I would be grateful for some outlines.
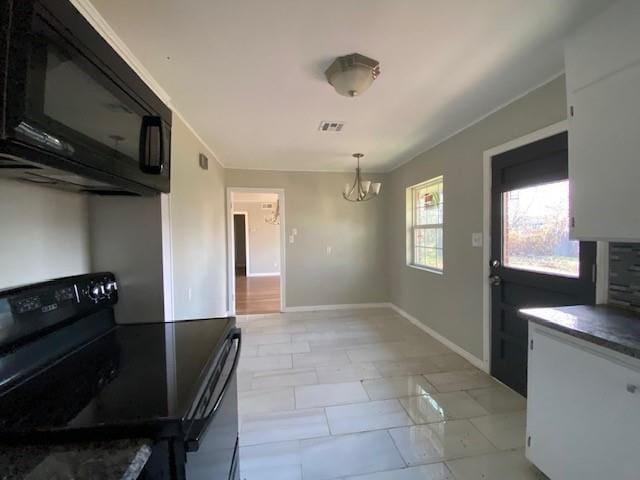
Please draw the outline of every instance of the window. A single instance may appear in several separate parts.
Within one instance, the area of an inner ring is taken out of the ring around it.
[[[413,266],[439,272],[443,272],[443,175],[411,187],[407,188],[407,221],[409,227],[407,233],[407,264]]]
[[[579,278],[579,242],[569,239],[569,180],[556,182],[517,189],[503,193],[503,229],[502,234],[503,262],[506,267],[543,273]]]

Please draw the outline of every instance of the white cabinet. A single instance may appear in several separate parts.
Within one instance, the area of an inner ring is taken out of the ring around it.
[[[541,326],[530,323],[529,336],[532,346],[529,351],[527,415],[527,458],[553,480],[637,480],[640,476],[640,361]]]
[[[576,31],[566,42],[565,53],[568,104],[569,108],[569,174],[572,196],[572,237],[585,240],[640,240],[640,210],[637,205],[640,194],[640,3],[636,0],[623,0],[617,2]]]

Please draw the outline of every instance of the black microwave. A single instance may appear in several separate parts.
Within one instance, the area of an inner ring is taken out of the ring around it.
[[[0,175],[52,187],[101,194],[123,194],[151,195],[170,190],[170,155],[171,111],[74,7],[68,0],[0,0],[0,94],[2,101],[0,121]]]

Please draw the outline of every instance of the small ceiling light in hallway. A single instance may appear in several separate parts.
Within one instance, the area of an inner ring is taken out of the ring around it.
[[[343,196],[347,201],[358,202],[365,201],[377,197],[381,189],[381,183],[368,181],[361,178],[360,159],[365,155],[361,153],[355,153],[351,155],[357,159],[357,167],[354,181],[352,185],[348,183],[345,186]]]
[[[328,81],[340,95],[351,97],[359,96],[370,87],[373,82],[380,74],[380,66],[378,61],[357,53],[336,58],[333,63],[329,66],[325,72],[326,77]]]
[[[279,198],[276,202],[276,207],[274,211],[273,211],[271,215],[265,218],[265,222],[268,224],[275,225],[279,225],[280,223],[280,215],[279,202]]]

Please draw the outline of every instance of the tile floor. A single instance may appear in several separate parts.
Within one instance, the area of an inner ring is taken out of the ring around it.
[[[242,327],[244,343],[238,376],[239,394],[241,479],[246,480],[537,480],[546,478],[527,462],[524,456],[525,419],[525,399],[494,380],[390,309],[362,309],[246,316],[238,316],[238,324]]]

